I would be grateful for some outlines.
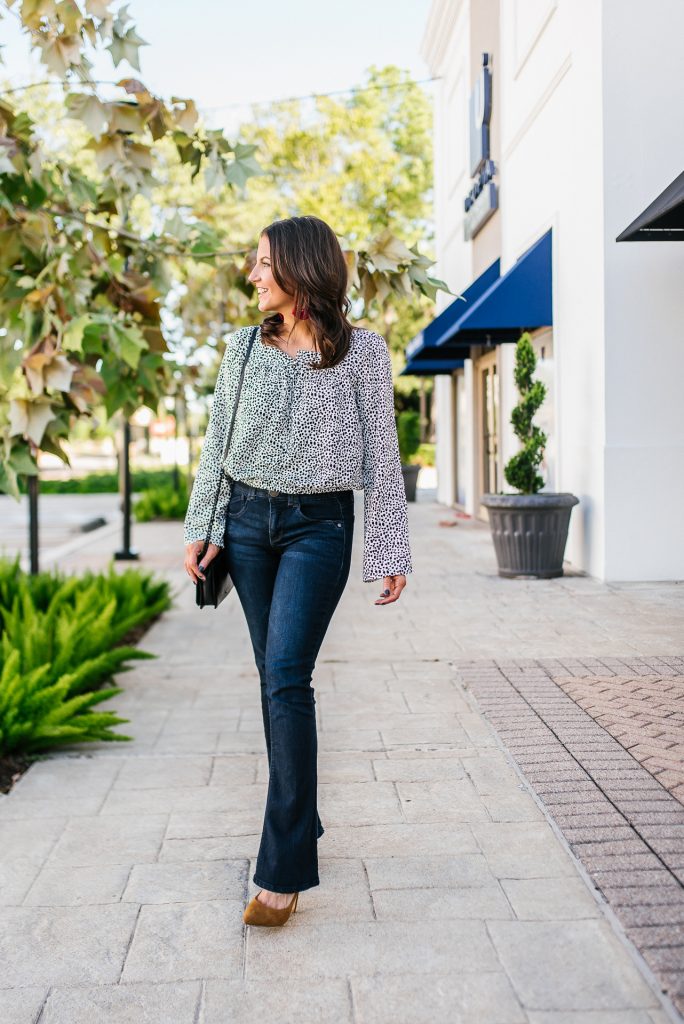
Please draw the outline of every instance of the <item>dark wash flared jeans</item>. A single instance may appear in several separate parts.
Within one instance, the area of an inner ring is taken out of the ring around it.
[[[350,490],[291,494],[255,488],[233,479],[224,537],[229,571],[246,618],[260,680],[262,711],[269,767],[269,780],[262,833],[253,882],[266,890],[286,893],[302,891],[319,884],[317,842],[323,831],[317,808],[317,735],[313,673],[319,650],[349,576],[354,523],[354,491]]]

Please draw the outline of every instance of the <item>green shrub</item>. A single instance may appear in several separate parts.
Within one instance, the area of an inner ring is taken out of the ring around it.
[[[533,418],[546,397],[546,388],[542,381],[532,379],[536,366],[536,356],[529,333],[523,333],[516,345],[514,379],[521,398],[512,411],[510,421],[521,444],[520,450],[508,460],[504,468],[504,475],[507,482],[521,494],[535,494],[544,486],[544,479],[537,471],[543,457],[548,437],[540,428],[533,424]]]
[[[420,415],[416,410],[408,409],[399,413],[397,419],[397,430],[401,462],[404,466],[409,463],[412,457],[418,450],[420,446]]]
[[[0,756],[12,753],[34,753],[63,744],[105,740],[120,741],[131,740],[130,736],[109,732],[112,726],[130,721],[111,712],[94,713],[89,709],[95,704],[108,699],[122,692],[121,688],[113,687],[71,697],[71,678],[66,674],[57,683],[50,685],[48,681],[50,665],[44,665],[27,673],[20,670],[20,651],[14,650],[4,662],[0,676]]]
[[[40,479],[40,493],[117,493],[119,489],[119,481],[118,474],[113,471],[102,471],[88,474],[81,477],[73,477],[65,479]],[[137,492],[144,491],[152,487],[158,487],[173,484],[173,473],[171,469],[160,469],[158,470],[133,470],[131,475],[132,483],[132,491]],[[25,492],[26,488],[25,478],[21,477],[20,482],[20,490]]]
[[[423,466],[435,467],[436,445],[434,442],[422,442],[419,447],[414,461],[419,463]]]
[[[182,488],[176,491],[173,487],[159,487],[146,490],[134,504],[133,509],[135,517],[140,522],[149,521],[155,519],[183,519],[186,514],[189,499],[186,489]]]
[[[122,741],[132,738],[111,732],[112,725],[130,721],[111,712],[92,712],[91,707],[123,691],[118,687],[101,688],[115,673],[128,670],[130,660],[155,656],[122,642],[132,632],[170,606],[169,585],[133,568],[118,573],[111,564],[107,573],[87,572],[81,576],[66,576],[54,570],[33,576],[21,571],[18,560],[0,559],[0,755],[11,753],[32,753],[62,744],[104,740]]]

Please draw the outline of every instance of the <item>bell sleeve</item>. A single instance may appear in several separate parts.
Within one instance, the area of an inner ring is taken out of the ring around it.
[[[368,332],[364,345],[360,372],[357,377],[357,393],[363,440],[364,534],[362,582],[370,582],[388,576],[413,572],[409,540],[407,502],[402,472],[394,410],[394,392],[391,359],[385,339],[375,332]]]
[[[225,520],[230,494],[230,483],[222,470],[222,461],[229,423],[228,390],[228,347],[227,343],[216,380],[210,416],[190,497],[184,523],[184,544],[206,539],[216,492],[220,482],[220,491],[209,541],[221,547],[224,543]]]

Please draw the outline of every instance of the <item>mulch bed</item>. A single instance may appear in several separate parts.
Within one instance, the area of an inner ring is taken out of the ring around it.
[[[4,793],[8,793],[12,787],[34,762],[36,757],[20,755],[6,755],[0,757],[0,792]]]

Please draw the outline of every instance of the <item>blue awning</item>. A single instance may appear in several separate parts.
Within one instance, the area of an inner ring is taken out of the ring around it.
[[[418,359],[409,361],[399,375],[426,376],[430,376],[444,374],[450,374],[455,370],[463,367],[465,359]]]
[[[523,331],[552,325],[552,231],[550,230],[530,247],[503,276],[498,277],[459,319],[453,332],[436,343],[440,347],[445,343],[486,344],[494,345],[502,342],[517,341]]]
[[[445,359],[445,350],[435,351],[436,346],[442,344],[449,339],[454,332],[459,321],[476,300],[498,279],[500,271],[500,262],[498,259],[483,272],[463,293],[462,297],[456,299],[408,343],[405,350],[406,361],[418,359]]]
[[[523,331],[552,326],[552,233],[550,229],[522,255],[504,275],[500,277],[500,260],[496,261],[466,289],[461,299],[456,299],[408,343],[405,351],[407,365],[400,375],[448,373],[462,366],[473,345],[494,345],[506,342],[516,342]]]

